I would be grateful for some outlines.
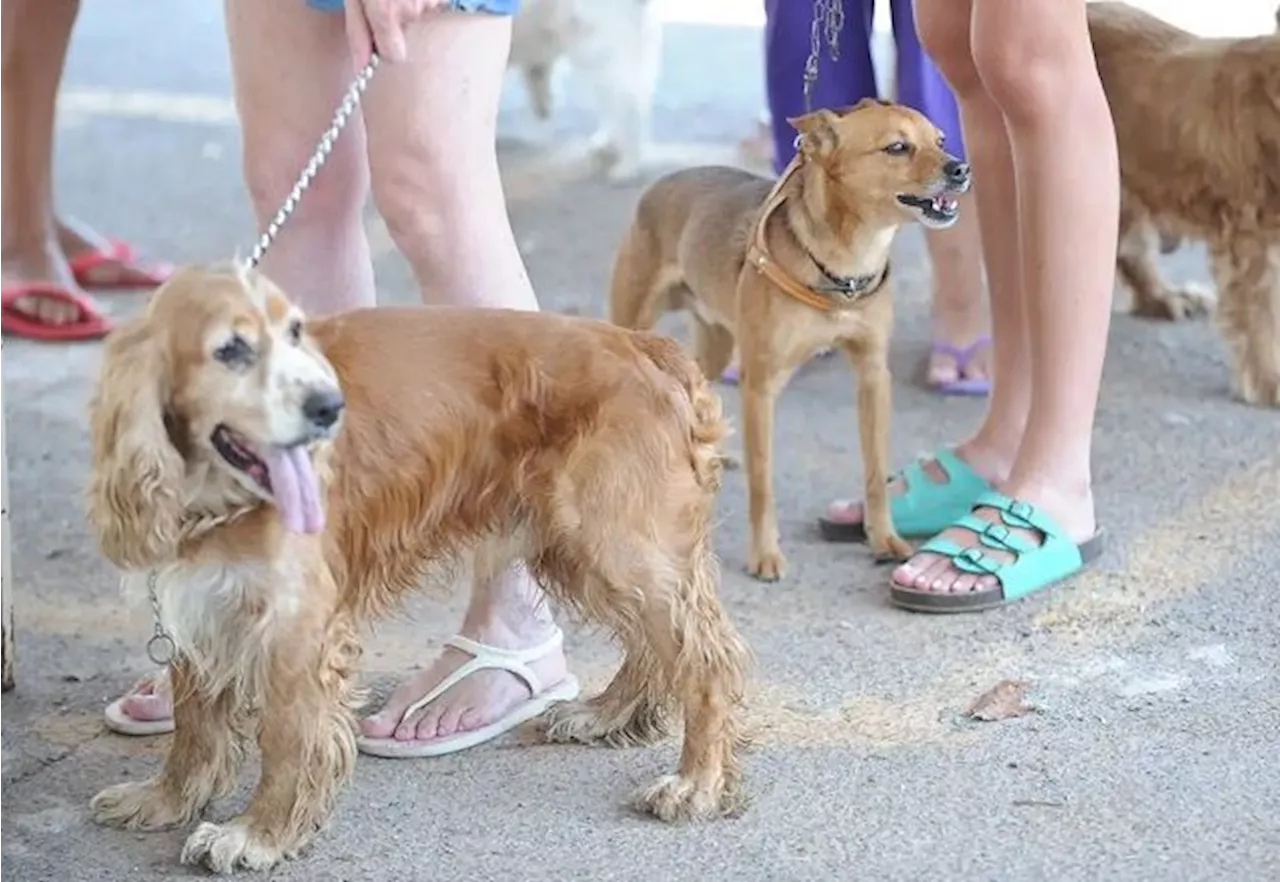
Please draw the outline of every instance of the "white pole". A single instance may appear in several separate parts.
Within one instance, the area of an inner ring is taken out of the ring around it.
[[[15,683],[14,676],[15,650],[13,642],[13,615],[12,598],[13,592],[10,544],[9,492],[7,474],[7,450],[5,442],[3,410],[0,406],[0,544],[2,548],[2,571],[0,575],[0,626],[2,641],[0,648],[0,690],[8,691],[14,688]]]

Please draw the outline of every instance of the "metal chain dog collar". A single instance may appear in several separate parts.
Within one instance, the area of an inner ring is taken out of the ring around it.
[[[247,262],[249,267],[257,267],[284,225],[296,209],[302,197],[328,158],[339,136],[358,108],[361,98],[380,63],[379,53],[374,52],[349,85],[328,126],[290,192],[253,247]],[[158,573],[153,569],[148,573],[147,590],[154,621],[153,635],[146,644],[146,651],[150,661],[159,666],[168,666],[176,657],[176,643],[163,625],[157,589]]]

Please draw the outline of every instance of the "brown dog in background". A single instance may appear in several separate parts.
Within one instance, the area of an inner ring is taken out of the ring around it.
[[[1217,292],[1216,321],[1231,351],[1234,393],[1250,404],[1280,407],[1280,33],[1244,39],[1201,38],[1120,1],[1089,3],[1088,18],[1097,65],[1115,121],[1119,150],[1122,192],[1119,276],[1133,293],[1135,314],[1174,320],[1209,310],[1213,296],[1192,286],[1176,290],[1161,275],[1156,264],[1156,229],[1168,237],[1203,239],[1208,245]]]
[[[188,824],[209,802],[234,788],[247,741],[257,739],[263,771],[245,812],[223,823],[202,822],[186,841],[182,860],[224,872],[240,867],[263,869],[299,851],[324,824],[355,760],[353,676],[359,654],[356,627],[421,588],[424,577],[450,584],[452,564],[464,565],[481,581],[521,560],[553,598],[616,632],[625,656],[612,682],[595,698],[553,705],[543,732],[551,740],[639,744],[662,738],[682,714],[685,737],[679,770],[638,793],[637,805],[666,820],[715,817],[739,806],[738,714],[748,653],[717,598],[718,571],[709,533],[719,475],[720,403],[690,358],[670,339],[548,313],[448,308],[384,308],[359,311],[306,323],[277,287],[254,271],[232,267],[182,270],[155,292],[145,313],[109,336],[91,410],[90,522],[106,555],[126,572],[126,582],[155,597],[177,654],[171,667],[176,732],[157,776],[104,789],[91,802],[95,821],[136,830]]]
[[[751,536],[749,573],[766,581],[781,578],[785,562],[779,544],[772,488],[771,445],[775,402],[794,370],[820,348],[839,346],[850,356],[859,378],[858,417],[866,487],[868,544],[879,557],[904,557],[911,547],[896,533],[889,513],[887,489],[892,382],[887,361],[892,322],[888,253],[898,227],[914,219],[936,229],[951,225],[959,215],[955,197],[970,188],[969,168],[943,150],[941,133],[925,116],[905,106],[869,99],[837,112],[821,110],[790,120],[799,133],[797,156],[777,181],[729,167],[698,167],[658,179],[642,196],[613,266],[610,309],[612,321],[628,328],[649,329],[668,311],[687,309],[692,316],[695,353],[705,375],[717,377],[738,345]]]

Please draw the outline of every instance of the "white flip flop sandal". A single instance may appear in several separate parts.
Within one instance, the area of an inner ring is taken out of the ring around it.
[[[139,693],[146,683],[151,683],[151,694],[157,694],[167,688],[167,670],[158,674],[140,680],[121,697],[107,705],[104,712],[106,728],[119,734],[131,736],[150,736],[169,733],[175,728],[172,716],[163,719],[149,720],[137,719],[124,712],[123,705],[127,698]]]
[[[544,690],[540,678],[528,665],[560,648],[563,641],[563,634],[558,627],[554,634],[543,644],[523,650],[509,650],[480,643],[461,636],[451,637],[445,644],[472,656],[426,695],[409,706],[402,715],[402,720],[434,701],[455,684],[479,670],[492,669],[507,671],[523,680],[532,695],[498,720],[476,729],[430,740],[398,740],[393,737],[381,738],[357,736],[358,750],[364,754],[385,758],[417,758],[447,755],[485,743],[544,713],[552,704],[576,699],[580,693],[579,681],[571,675],[549,689]]]

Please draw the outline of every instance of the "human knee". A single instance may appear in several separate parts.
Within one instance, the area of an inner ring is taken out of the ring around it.
[[[931,0],[918,3],[916,24],[917,34],[920,44],[956,94],[962,97],[982,90],[982,84],[974,63],[970,34],[969,4],[948,0]]]
[[[325,161],[323,173],[313,178],[291,217],[291,224],[305,225],[310,221],[338,225],[353,216],[358,216],[364,199],[367,175],[359,153],[340,144]],[[313,145],[296,142],[266,140],[259,142],[246,138],[243,156],[243,169],[246,186],[257,217],[264,224],[277,212],[294,187],[304,167]]]
[[[422,151],[413,156],[406,152],[373,163],[372,190],[375,203],[393,240],[406,256],[421,255],[425,251],[452,252],[457,237],[472,235],[468,223],[470,214],[483,209],[487,200],[503,205],[495,157],[491,171],[478,168],[475,156],[455,161],[431,151]]]
[[[1056,114],[1061,111],[1071,89],[1085,77],[1093,73],[1088,56],[1068,41],[1056,44],[1048,40],[1025,40],[1009,39],[1006,32],[1002,38],[976,39],[973,44],[973,62],[984,90],[1007,118],[1014,122]]]

